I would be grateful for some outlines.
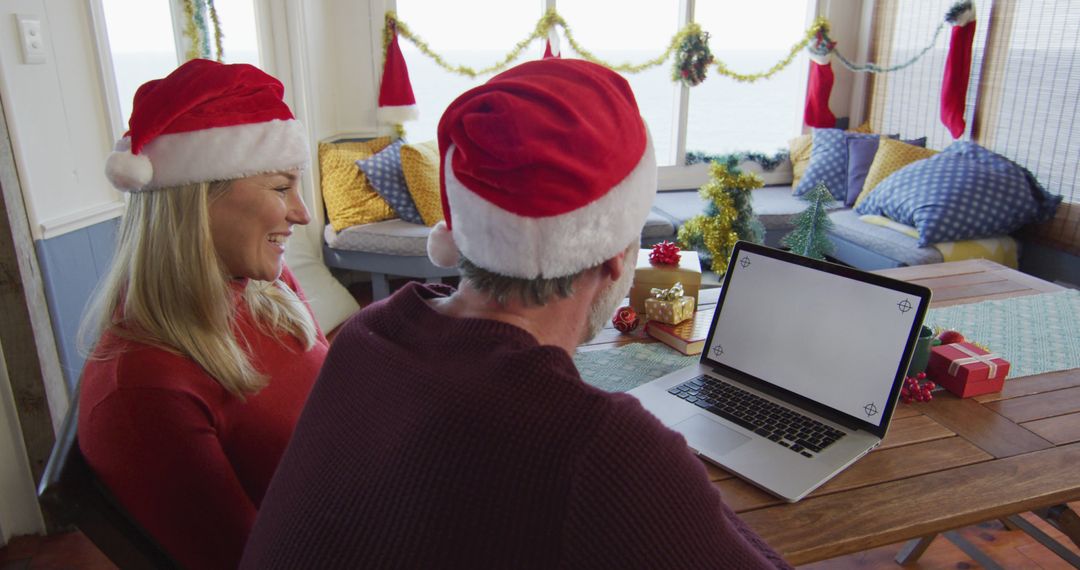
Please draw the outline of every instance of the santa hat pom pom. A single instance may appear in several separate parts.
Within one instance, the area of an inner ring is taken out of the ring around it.
[[[454,241],[452,233],[444,221],[439,221],[432,229],[429,234],[427,244],[427,250],[429,258],[436,266],[447,268],[456,266],[460,257],[460,254]]]
[[[110,154],[106,163],[106,174],[108,179],[117,189],[125,191],[139,191],[150,182],[153,176],[153,167],[151,162],[146,156],[133,154],[128,150],[118,149]]]

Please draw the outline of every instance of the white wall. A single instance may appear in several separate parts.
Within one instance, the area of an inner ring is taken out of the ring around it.
[[[102,166],[113,142],[107,118],[92,36],[92,27],[86,3],[69,0],[4,0],[0,7],[0,87],[32,234],[35,239],[51,237],[116,216],[122,208],[121,196],[107,183]],[[23,64],[15,14],[31,15],[41,19],[47,55],[44,65]]]

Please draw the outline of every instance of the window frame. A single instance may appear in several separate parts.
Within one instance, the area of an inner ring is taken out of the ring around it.
[[[658,191],[682,190],[699,187],[708,181],[708,169],[703,165],[685,165],[691,87],[680,84],[673,111],[674,117],[672,125],[672,156],[663,158],[669,158],[673,164],[658,166]],[[371,5],[373,12],[370,24],[373,52],[377,57],[381,57],[382,48],[381,43],[383,24],[383,14],[389,10],[397,11],[397,0],[386,0],[382,1],[383,11],[374,13],[379,0],[373,0]],[[694,13],[697,0],[679,0],[677,7],[678,29],[681,29],[694,20]],[[815,15],[820,13],[827,0],[816,0],[809,3],[806,17],[807,25],[812,22]],[[548,10],[557,8],[558,0],[542,0],[538,17]],[[777,177],[768,177],[767,183],[781,183],[790,181],[790,174]],[[375,69],[381,69],[382,61],[376,61]],[[857,95],[854,99],[858,101],[862,97]]]

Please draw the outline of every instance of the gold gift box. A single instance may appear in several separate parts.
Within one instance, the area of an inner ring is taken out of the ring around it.
[[[645,299],[645,310],[648,320],[653,321],[658,321],[674,325],[676,325],[694,316],[695,306],[695,298],[688,296],[683,296],[673,301],[667,301],[651,297]]]
[[[632,287],[629,293],[630,305],[638,314],[643,314],[645,310],[645,299],[652,297],[651,289],[656,288],[669,289],[677,282],[682,283],[685,295],[697,300],[701,282],[701,271],[698,253],[693,251],[680,250],[680,262],[678,266],[670,265],[652,265],[649,261],[649,255],[652,249],[642,249],[639,253]]]

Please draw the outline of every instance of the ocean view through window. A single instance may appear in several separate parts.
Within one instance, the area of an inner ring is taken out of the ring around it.
[[[659,166],[676,165],[676,137],[686,137],[685,150],[714,154],[749,151],[771,154],[786,148],[789,140],[801,133],[808,65],[805,52],[800,52],[790,66],[771,78],[744,84],[718,74],[712,66],[703,84],[690,88],[687,126],[678,129],[680,86],[671,79],[673,59],[637,74],[623,74],[631,85],[654,142]],[[478,2],[455,3],[452,11],[431,0],[399,0],[397,8],[398,17],[450,64],[480,69],[500,62],[519,40],[528,36],[543,13],[534,2],[501,3],[498,18],[476,18],[477,11],[488,13],[493,9]],[[697,4],[695,19],[710,36],[710,46],[715,57],[739,73],[763,72],[788,55],[792,45],[801,40],[811,20],[810,0],[764,0],[749,6]],[[574,33],[575,39],[595,56],[612,64],[645,62],[661,54],[684,23],[675,4],[659,4],[643,1],[622,2],[561,0],[555,7]],[[492,74],[470,78],[445,70],[404,39],[401,43],[421,117],[405,124],[407,141],[434,140],[439,117],[452,100],[468,89],[486,81]],[[545,42],[535,40],[514,64],[542,57]],[[570,47],[560,28],[562,57],[580,57]],[[484,23],[499,20],[497,28]]]

